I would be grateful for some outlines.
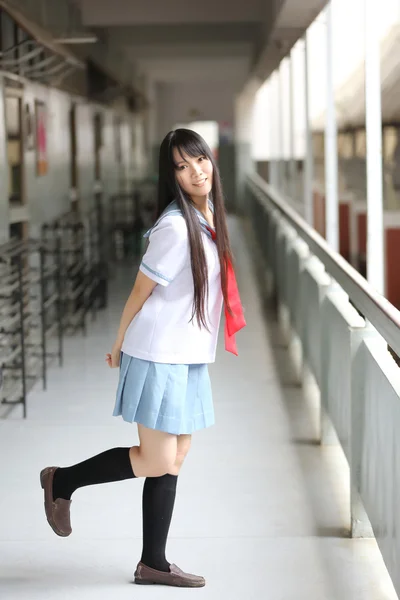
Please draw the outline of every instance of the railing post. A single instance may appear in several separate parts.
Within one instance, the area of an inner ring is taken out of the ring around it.
[[[351,527],[350,533],[352,538],[356,538],[375,537],[370,522],[360,497],[360,491],[363,443],[364,403],[360,398],[365,399],[365,394],[363,391],[365,384],[362,342],[368,337],[378,337],[376,330],[367,322],[366,328],[353,334],[352,339],[352,346],[351,373],[352,377],[351,386],[351,425],[350,458],[349,464],[350,468],[350,505]]]

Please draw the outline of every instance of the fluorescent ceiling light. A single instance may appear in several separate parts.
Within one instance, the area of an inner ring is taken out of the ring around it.
[[[81,44],[96,43],[98,40],[97,36],[90,34],[81,34],[77,35],[66,35],[62,37],[57,38],[52,41],[63,44]]]

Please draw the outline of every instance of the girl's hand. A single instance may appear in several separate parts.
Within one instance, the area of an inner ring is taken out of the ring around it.
[[[115,344],[111,352],[106,355],[106,361],[109,367],[112,368],[118,368],[120,365],[120,356],[121,350],[120,346],[117,346]]]

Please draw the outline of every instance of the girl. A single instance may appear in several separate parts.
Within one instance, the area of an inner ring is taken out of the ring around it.
[[[140,445],[129,448],[114,448],[69,468],[48,467],[41,472],[41,484],[44,491],[47,520],[56,534],[66,537],[71,534],[70,515],[71,494],[80,487],[131,478],[146,477],[143,492],[143,547],[141,559],[135,572],[135,584],[160,584],[183,587],[201,587],[206,584],[204,578],[186,573],[166,560],[165,551],[175,498],[178,474],[190,446],[192,432],[214,424],[213,402],[207,364],[214,362],[222,306],[225,302],[225,340],[227,350],[237,354],[234,334],[245,325],[233,269],[220,177],[212,153],[203,139],[192,130],[178,129],[166,135],[160,147],[158,197],[158,221],[147,234],[149,244],[142,261],[134,286],[123,311],[115,344],[105,360],[111,368],[121,367],[114,414],[137,424]]]

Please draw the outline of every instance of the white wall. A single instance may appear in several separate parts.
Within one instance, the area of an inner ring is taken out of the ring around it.
[[[144,150],[145,146],[145,141],[144,128],[145,128],[143,115],[135,115],[132,119],[132,170],[134,179],[139,179],[145,176],[148,165],[148,158],[146,155]]]
[[[234,122],[234,114],[235,90],[234,86],[219,84],[191,84],[178,83],[174,84],[159,84],[157,98],[157,116],[158,120],[157,127],[159,142],[177,122],[190,122],[195,120],[208,121],[220,121]]]
[[[203,138],[209,147],[212,151],[217,150],[219,145],[219,127],[217,122],[213,121],[193,121],[195,122],[182,123],[178,123],[174,124],[174,129],[181,128],[186,128],[196,132]]]
[[[48,108],[47,146],[48,150],[48,173],[42,176],[36,175],[36,162],[35,151],[27,152],[25,158],[26,185],[27,203],[30,216],[30,234],[35,237],[40,234],[40,227],[44,221],[48,221],[69,210],[70,204],[70,162],[71,150],[70,145],[69,114],[72,98],[65,92],[30,83],[25,86],[25,101],[34,106],[35,98],[44,101]],[[111,194],[118,191],[118,168],[116,158],[115,130],[112,111],[89,103],[85,100],[78,99],[76,118],[77,144],[78,188],[81,209],[85,211],[92,205],[95,177],[94,142],[93,115],[99,110],[104,114],[103,145],[101,152],[102,178],[105,194]]]
[[[255,123],[254,119],[255,115],[255,104],[257,92],[259,91],[261,83],[257,78],[250,80],[241,94],[236,100],[235,107],[235,206],[240,212],[244,210],[245,195],[244,191],[244,187],[246,176],[254,170],[254,164],[252,150]]]
[[[121,180],[129,178],[132,170],[132,117],[127,115],[120,125],[120,132],[122,152],[122,165],[118,164],[116,151],[117,147],[117,127],[115,121],[115,114],[112,110],[84,102],[78,105],[77,114],[77,132],[78,138],[77,142],[79,175],[79,187],[82,208],[87,207],[92,200],[95,181],[95,174],[93,118],[96,112],[101,112],[103,116],[103,145],[100,152],[101,170],[101,181],[105,197],[119,192]]]
[[[121,136],[122,158],[122,177],[125,182],[130,182],[133,178],[133,159],[132,136],[132,122],[126,122],[121,125]]]
[[[39,177],[37,173],[35,150],[24,149],[26,203],[28,211],[31,237],[39,237],[42,223],[53,219],[70,209],[70,167],[71,153],[70,142],[69,113],[72,101],[77,102],[76,124],[77,130],[78,187],[81,207],[84,212],[92,203],[95,180],[94,136],[93,121],[94,112],[101,111],[104,117],[103,144],[101,151],[101,167],[103,188],[106,196],[118,192],[121,173],[128,177],[132,169],[132,116],[126,116],[121,127],[122,149],[122,168],[117,164],[114,111],[89,103],[86,99],[72,97],[65,92],[26,81],[24,89],[23,104],[29,104],[34,114],[35,100],[44,101],[48,110],[47,137],[48,173]],[[9,238],[8,175],[6,152],[6,135],[4,127],[4,98],[1,77],[0,80],[0,239],[0,243]]]
[[[94,111],[93,106],[81,99],[77,105],[76,114],[77,152],[78,178],[78,186],[81,206],[86,206],[92,198],[95,178],[94,139],[93,123]],[[104,140],[108,134],[104,131]]]
[[[110,110],[103,110],[103,145],[101,151],[101,180],[105,196],[115,194],[119,189],[119,184],[123,170],[117,160],[117,148],[116,139],[117,133],[114,113]],[[123,153],[122,154],[123,161],[128,161],[130,157]],[[123,136],[121,130],[121,142]]]
[[[41,224],[68,210],[69,204],[70,170],[70,162],[69,115],[70,99],[66,94],[58,90],[31,83],[27,83],[24,90],[24,102],[30,104],[33,113],[36,99],[45,102],[48,110],[47,135],[48,173],[42,176],[38,176],[36,170],[36,150],[25,151],[25,176],[26,200],[30,217],[30,235],[35,237],[39,235]]]

